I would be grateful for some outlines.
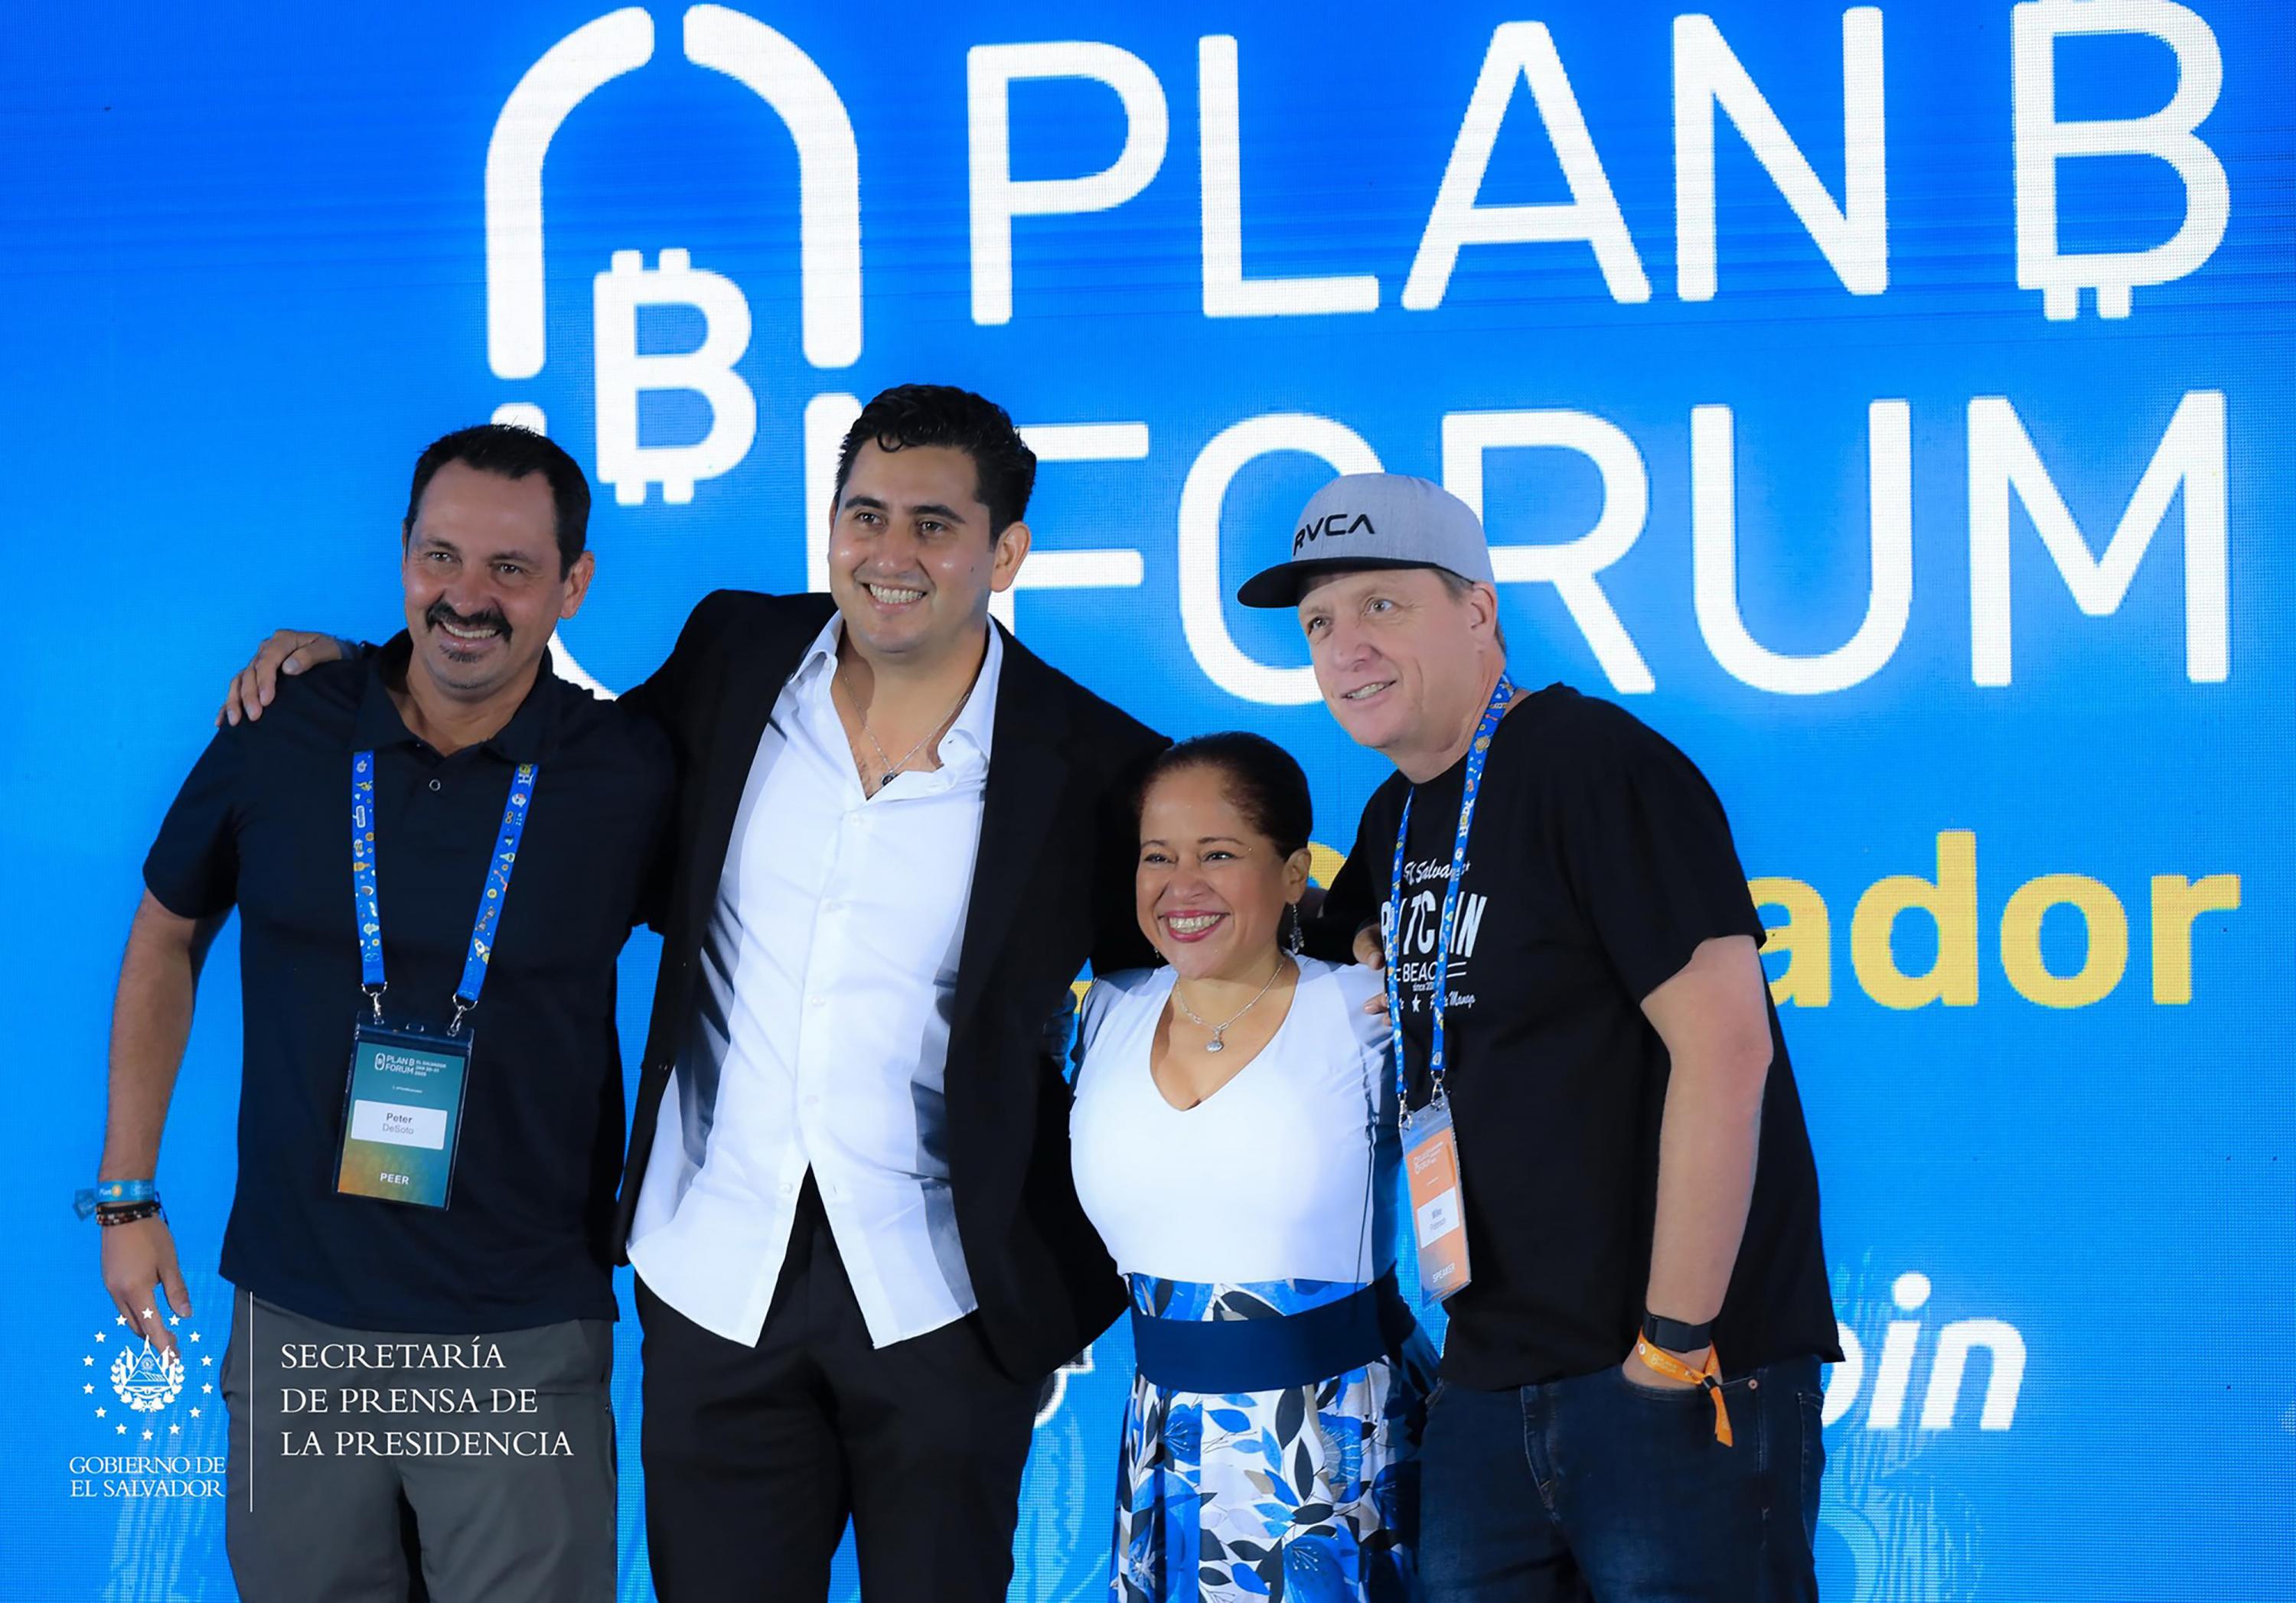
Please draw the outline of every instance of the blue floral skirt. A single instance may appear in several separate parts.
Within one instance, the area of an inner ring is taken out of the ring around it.
[[[1303,1603],[1406,1603],[1418,1597],[1412,1551],[1417,1524],[1417,1449],[1437,1358],[1423,1334],[1414,1331],[1399,1358],[1378,1360],[1315,1384],[1265,1392],[1212,1394],[1167,1390],[1135,1374],[1126,1416],[1117,1497],[1111,1597],[1117,1603],[1219,1603],[1272,1598]],[[1136,1308],[1160,1319],[1238,1320],[1292,1315],[1349,1296],[1360,1286],[1305,1280],[1241,1284],[1193,1283],[1130,1276]]]

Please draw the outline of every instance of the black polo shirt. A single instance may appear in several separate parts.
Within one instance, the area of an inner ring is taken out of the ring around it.
[[[411,648],[404,634],[380,650],[286,680],[264,718],[219,731],[175,799],[145,864],[145,884],[160,904],[184,918],[241,912],[243,1060],[236,1192],[220,1265],[232,1283],[298,1313],[348,1328],[463,1334],[515,1329],[575,1318],[612,1318],[611,1223],[624,1138],[624,1099],[615,1012],[617,957],[658,876],[674,776],[668,744],[657,727],[543,670],[516,714],[493,739],[445,757],[408,732],[385,686],[403,680]],[[448,1017],[516,762],[538,764],[532,805],[479,1006],[450,1207],[441,1211],[335,1193],[334,1185],[353,1023],[364,1006],[348,851],[351,754],[376,751],[375,831],[390,1014],[441,1024]]]
[[[1472,1282],[1450,1299],[1443,1375],[1455,1385],[1493,1390],[1591,1373],[1623,1362],[1642,1321],[1655,1219],[1660,1133],[1671,1059],[1640,1005],[1710,938],[1764,936],[1720,802],[1686,757],[1622,708],[1555,684],[1528,697],[1503,718],[1488,751],[1456,916],[1447,1004],[1447,1082],[1455,1115]],[[1821,1239],[1817,1180],[1792,1065],[1772,1007],[1773,1057],[1764,1090],[1756,1177],[1745,1231],[1715,1329],[1717,1353],[1731,1375],[1787,1358],[1840,1359]],[[1432,971],[1461,801],[1464,759],[1416,790],[1405,858],[1399,977],[1413,1106],[1426,1101]],[[1369,798],[1352,854],[1332,886],[1320,936],[1340,945],[1386,901],[1407,781],[1397,774]]]

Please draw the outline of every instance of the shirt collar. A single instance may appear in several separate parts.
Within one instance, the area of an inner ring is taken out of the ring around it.
[[[996,707],[1004,655],[1002,631],[993,620],[989,624],[986,654],[972,691],[941,744],[944,763],[949,761],[951,742],[970,747],[984,767],[989,759],[993,740]]]
[[[404,630],[365,659],[366,678],[354,726],[355,749],[369,750],[416,740],[389,693],[391,682],[403,682],[411,662],[411,636]],[[556,690],[552,657],[545,647],[533,686],[508,722],[481,746],[511,763],[544,762],[554,744],[556,729]]]
[[[806,683],[822,672],[833,672],[837,647],[841,636],[841,617],[833,611],[805,653],[791,678],[792,683]]]
[[[939,747],[944,769],[958,769],[975,760],[985,767],[991,754],[997,694],[1004,653],[1002,629],[991,620],[984,658],[972,687]],[[790,683],[806,689],[820,677],[833,673],[842,630],[842,617],[833,613],[805,653]]]

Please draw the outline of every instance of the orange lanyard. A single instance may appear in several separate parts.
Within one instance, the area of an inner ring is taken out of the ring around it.
[[[1652,1345],[1647,1339],[1637,1337],[1635,1353],[1646,1367],[1672,1380],[1702,1387],[1711,1396],[1715,1411],[1715,1434],[1717,1441],[1725,1447],[1733,1446],[1733,1435],[1719,1378],[1718,1356],[1710,1345],[1703,1370],[1694,1370],[1672,1354]]]

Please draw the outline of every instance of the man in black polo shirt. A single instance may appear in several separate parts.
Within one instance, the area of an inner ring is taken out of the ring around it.
[[[1816,1598],[1811,1551],[1822,1468],[1820,1362],[1840,1359],[1820,1242],[1816,1174],[1796,1090],[1757,953],[1763,934],[1718,800],[1687,758],[1627,712],[1557,684],[1525,692],[1508,679],[1488,546],[1472,511],[1426,480],[1365,474],[1338,478],[1308,503],[1289,560],[1254,577],[1239,593],[1245,605],[1297,608],[1325,702],[1354,739],[1389,756],[1400,772],[1373,794],[1322,919],[1329,947],[1387,965],[1409,1080],[1405,1138],[1423,1283],[1447,1301],[1448,1339],[1423,1441],[1422,1574],[1431,1603],[1677,1600],[1751,1603]]]
[[[231,1417],[227,1550],[242,1594],[251,1599],[401,1599],[413,1592],[442,1599],[610,1600],[615,1586],[615,1478],[610,1399],[612,1226],[624,1108],[615,1015],[616,959],[651,890],[673,776],[667,740],[552,674],[545,642],[588,588],[587,483],[561,448],[529,431],[488,424],[445,437],[418,460],[402,537],[406,631],[378,652],[312,669],[280,696],[267,717],[220,730],[176,797],[149,857],[116,1002],[106,1144],[99,1174],[104,1281],[124,1316],[163,1352],[173,1348],[166,1312],[191,1313],[168,1230],[151,1200],[159,1145],[207,940],[234,906],[241,912],[243,1046],[237,1186],[221,1264],[237,1295],[220,1384]]]

